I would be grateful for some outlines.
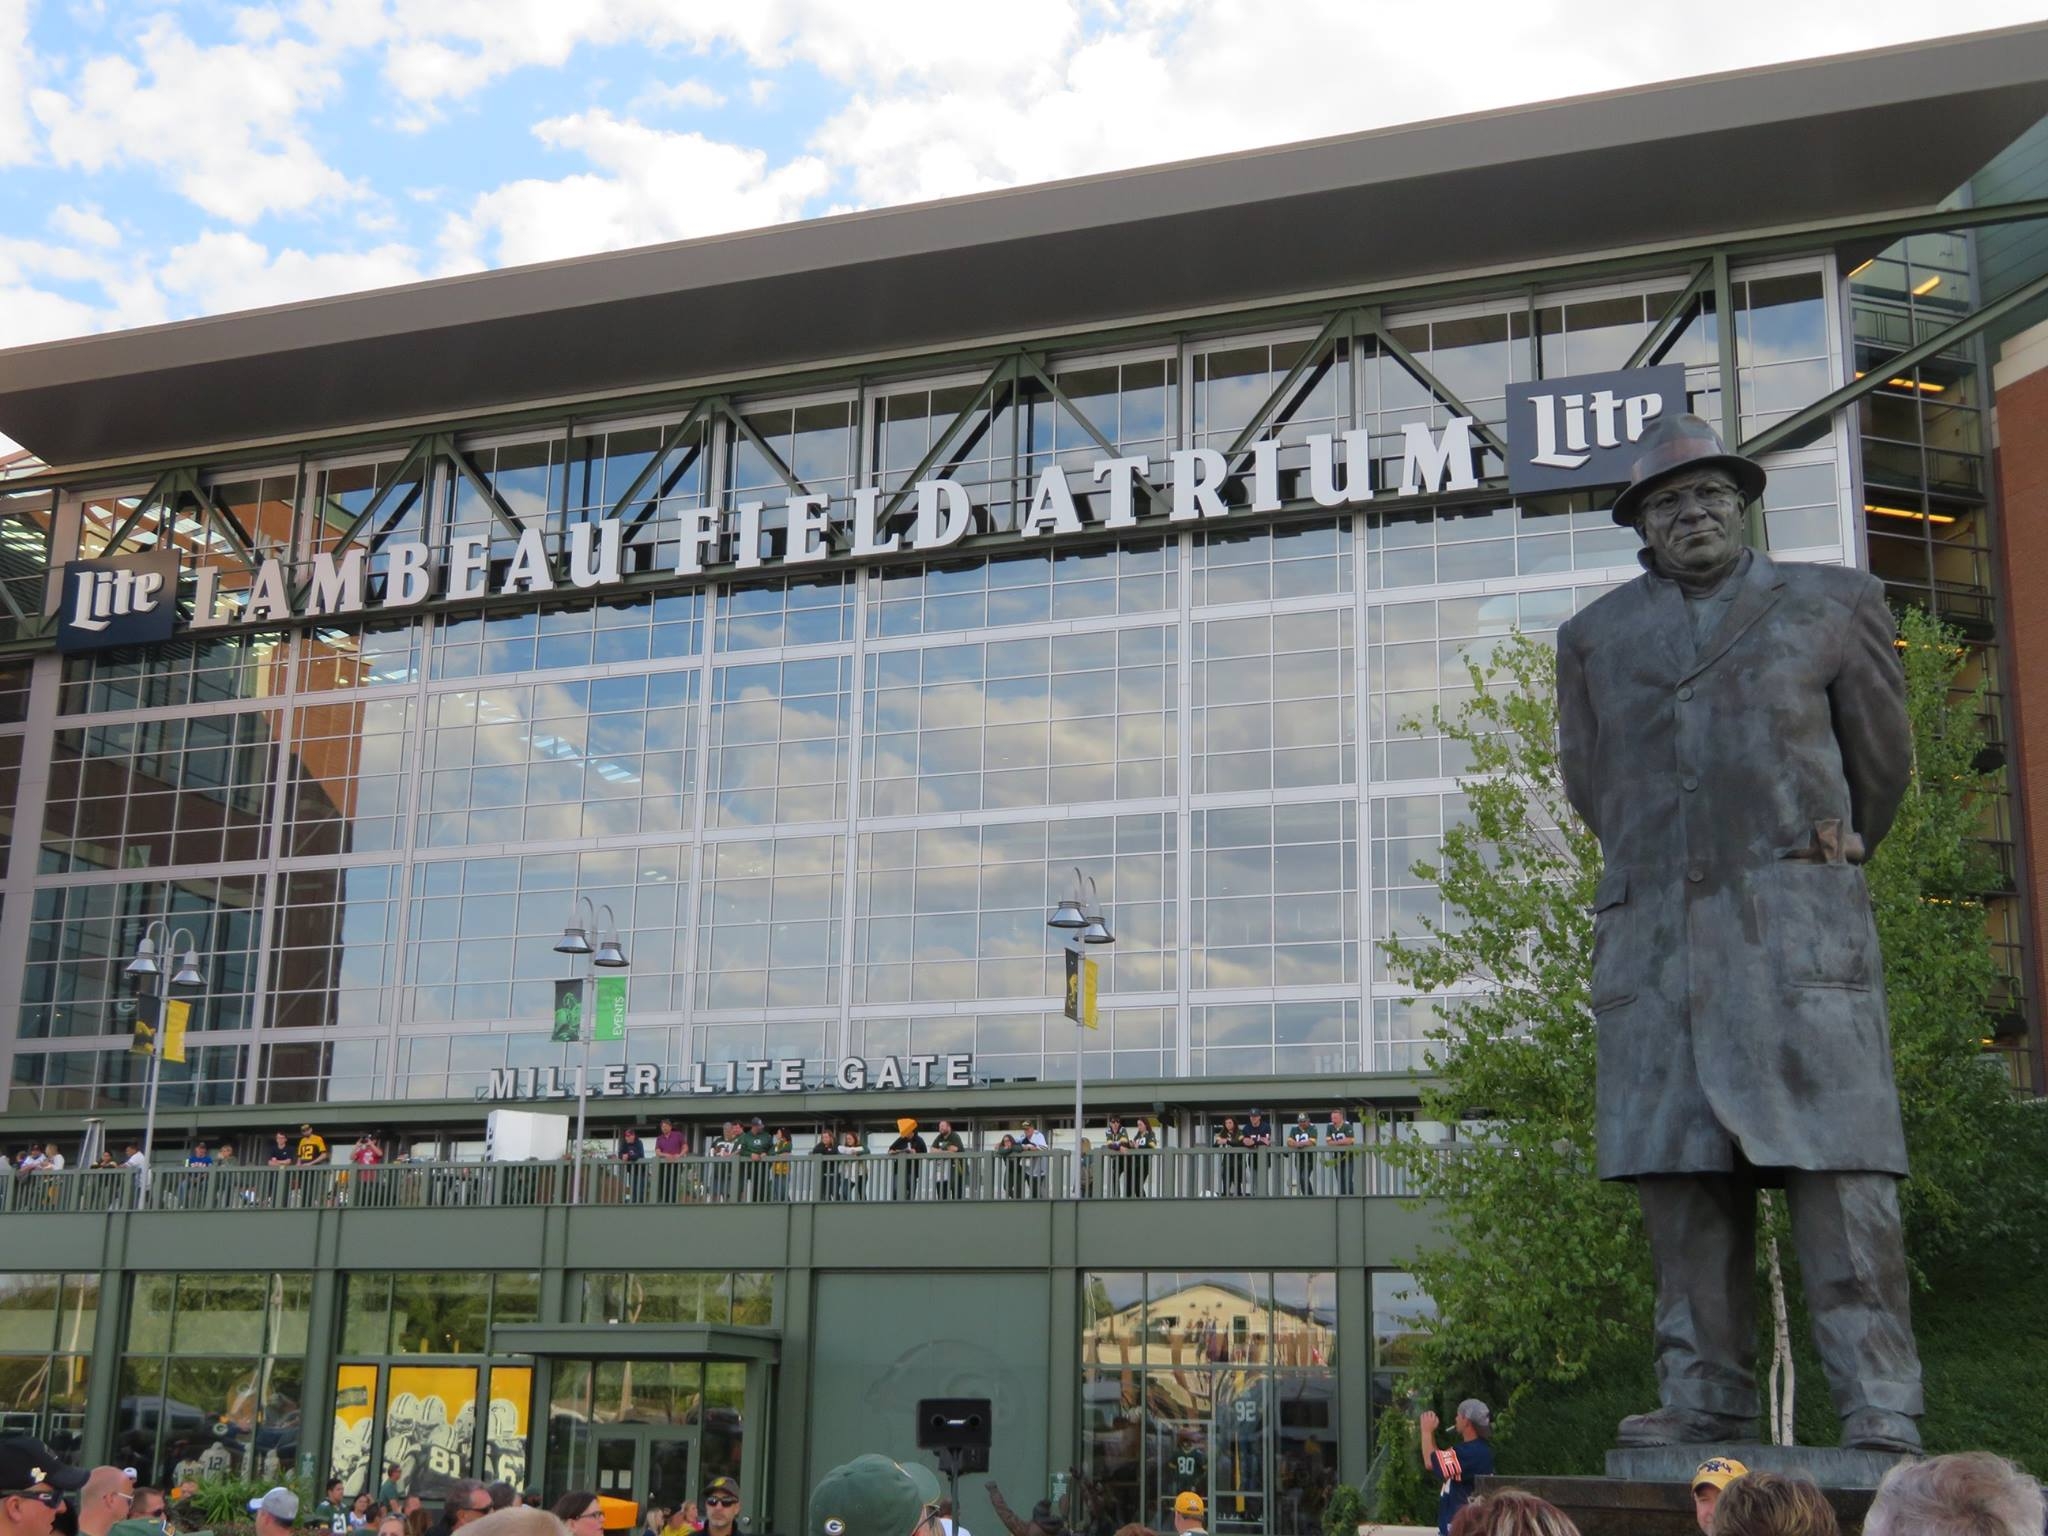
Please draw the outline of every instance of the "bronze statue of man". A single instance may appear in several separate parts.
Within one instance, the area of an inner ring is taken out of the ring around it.
[[[1897,1187],[1907,1168],[1877,939],[1861,864],[1887,831],[1909,780],[1910,736],[1893,624],[1878,580],[1845,567],[1776,562],[1742,543],[1743,509],[1765,486],[1762,467],[1727,451],[1704,420],[1683,414],[1652,424],[1613,517],[1641,534],[1643,573],[1564,624],[1558,639],[1558,681],[1563,777],[1570,801],[1598,837],[1606,864],[1597,892],[1591,1006],[1596,1019],[1598,1175],[1635,1182],[1657,1270],[1655,1332],[1661,1407],[1621,1421],[1623,1447],[1752,1440],[1756,1430],[1755,1223],[1760,1188],[1784,1188],[1814,1333],[1848,1447],[1917,1452],[1922,1379],[1910,1323]]]

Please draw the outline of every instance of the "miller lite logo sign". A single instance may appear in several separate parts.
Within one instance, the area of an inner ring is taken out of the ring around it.
[[[176,551],[165,549],[144,554],[69,562],[64,566],[56,638],[57,650],[66,653],[161,642],[171,637],[175,618],[179,569]]]
[[[1507,396],[1510,491],[1522,495],[1628,483],[1638,442],[1652,421],[1688,410],[1685,369],[1677,364],[1508,385]]]

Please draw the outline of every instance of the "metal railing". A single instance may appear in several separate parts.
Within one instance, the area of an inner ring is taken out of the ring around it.
[[[395,1163],[366,1168],[352,1166],[155,1168],[145,1192],[134,1169],[24,1173],[0,1177],[0,1214],[81,1213],[129,1210],[228,1211],[340,1208],[548,1207],[574,1204],[572,1165],[566,1161],[507,1163]],[[749,1160],[711,1157],[585,1162],[582,1205],[882,1204],[1052,1200],[1066,1197],[1070,1151],[1033,1150],[913,1155],[807,1156]],[[1413,1193],[1409,1177],[1369,1148],[1306,1151],[1175,1149],[1085,1153],[1081,1184],[1085,1200],[1403,1196]]]

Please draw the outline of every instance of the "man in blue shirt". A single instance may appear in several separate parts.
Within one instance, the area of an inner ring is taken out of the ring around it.
[[[1495,1472],[1492,1449],[1487,1438],[1491,1424],[1490,1408],[1476,1398],[1461,1401],[1454,1420],[1460,1443],[1452,1447],[1439,1448],[1435,1440],[1440,1417],[1432,1410],[1422,1413],[1420,1420],[1421,1451],[1428,1474],[1441,1479],[1438,1515],[1438,1536],[1447,1536],[1451,1523],[1475,1491],[1477,1478]]]

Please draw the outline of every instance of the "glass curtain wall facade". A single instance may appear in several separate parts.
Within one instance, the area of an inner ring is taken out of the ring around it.
[[[1383,485],[1397,479],[1402,426],[1453,414],[1391,349],[1354,330],[1309,325],[1276,334],[1185,337],[1128,353],[1048,363],[1057,394],[1019,371],[961,423],[981,376],[891,382],[695,415],[464,444],[474,479],[402,453],[239,476],[179,513],[110,494],[76,505],[88,549],[136,549],[173,536],[235,595],[249,584],[240,544],[295,558],[362,545],[376,583],[385,538],[489,533],[511,555],[501,509],[544,529],[551,547],[622,499],[626,570],[668,570],[686,511],[758,498],[787,492],[904,491],[927,458],[972,490],[982,531],[1014,529],[1035,474],[1049,463],[1085,470],[1104,449],[1152,459],[1257,433],[1279,439],[1282,495],[1315,515],[1264,525],[1141,525],[1125,542],[1023,549],[685,590],[216,637],[38,664],[50,736],[0,739],[51,760],[30,849],[32,909],[12,1029],[11,1108],[139,1108],[123,963],[153,917],[190,929],[202,963],[189,1066],[165,1068],[165,1104],[474,1098],[496,1068],[570,1065],[549,1034],[557,936],[583,896],[613,909],[632,963],[626,1039],[594,1047],[593,1061],[723,1062],[965,1050],[988,1079],[1067,1079],[1076,1070],[1045,913],[1081,870],[1115,915],[1088,1075],[1130,1080],[1401,1071],[1417,1066],[1428,1012],[1386,978],[1374,944],[1442,910],[1410,868],[1462,814],[1456,750],[1416,723],[1465,695],[1465,663],[1515,627],[1542,634],[1636,569],[1634,538],[1583,496],[1379,513],[1364,499],[1317,510],[1304,437],[1364,431]],[[1388,333],[1485,423],[1502,425],[1509,382],[1622,366],[1684,284],[1673,278],[1395,316]],[[1778,419],[1846,375],[1834,278],[1810,260],[1736,273],[1734,325],[1745,434]],[[1770,546],[1790,559],[1854,560],[1844,435],[1824,429],[1770,459]],[[1718,417],[1718,319],[1708,307],[1666,355],[1691,368],[1696,410]]]
[[[303,1272],[204,1274],[138,1273],[130,1275],[114,1451],[117,1464],[136,1468],[138,1482],[166,1486],[210,1475],[275,1479],[292,1471],[299,1455],[312,1275]]]
[[[0,1433],[33,1435],[75,1462],[82,1447],[88,1365],[99,1301],[99,1277],[94,1274],[0,1272]]]
[[[1895,603],[1918,605],[1960,631],[1967,655],[1959,687],[1982,687],[1986,741],[2001,763],[2013,738],[2004,686],[2001,638],[2006,620],[1993,551],[1996,544],[1983,341],[1969,338],[1906,370],[1886,366],[1890,358],[1977,310],[1981,300],[1968,237],[1937,232],[1897,242],[1849,273],[1848,286],[1856,372],[1882,371],[1883,382],[1858,406],[1869,568],[1884,581]],[[2027,1036],[2028,998],[2018,845],[2010,783],[2001,777],[1984,803],[1982,832],[1996,883],[1982,895],[2002,991],[1994,1000],[1994,1046],[2021,1088],[2033,1088]]]

